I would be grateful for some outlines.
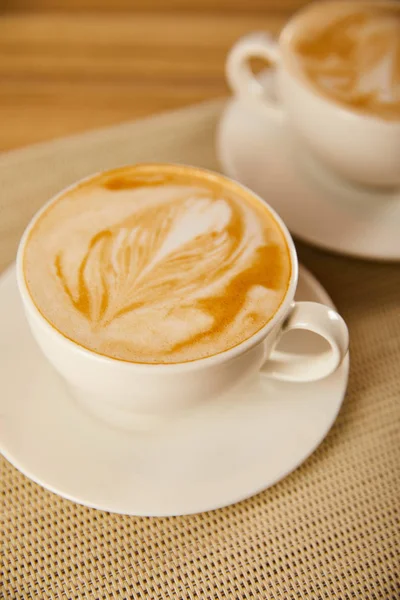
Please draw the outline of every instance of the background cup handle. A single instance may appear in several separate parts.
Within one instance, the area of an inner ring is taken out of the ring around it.
[[[264,32],[255,32],[243,37],[233,46],[228,55],[226,63],[226,75],[228,83],[235,94],[262,103],[263,108],[268,110],[275,118],[283,118],[283,112],[282,108],[277,100],[267,95],[264,87],[258,78],[254,74],[249,65],[250,58],[258,58],[265,59],[274,71],[280,62],[280,53],[277,43],[271,36]]]
[[[349,336],[347,327],[341,316],[333,309],[321,304],[310,302],[299,302],[293,304],[291,311],[287,317],[281,330],[280,335],[276,343],[290,330],[301,329],[310,331],[324,338],[329,343],[329,349],[313,355],[303,355],[273,350],[260,371],[272,378],[292,382],[312,382],[326,377],[337,369],[347,354],[349,343]]]

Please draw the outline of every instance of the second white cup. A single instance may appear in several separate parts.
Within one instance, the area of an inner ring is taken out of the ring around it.
[[[392,187],[400,185],[400,119],[385,120],[374,114],[362,113],[341,104],[316,90],[302,73],[292,45],[292,40],[299,30],[304,30],[317,20],[322,23],[335,11],[344,10],[349,3],[339,2],[325,2],[311,5],[293,17],[284,28],[277,42],[268,34],[258,32],[245,36],[234,45],[227,59],[226,70],[227,79],[235,95],[249,102],[255,103],[275,119],[286,119],[301,142],[324,164],[342,177],[362,185]],[[277,101],[267,97],[262,85],[249,66],[249,61],[253,58],[265,59],[276,73]]]

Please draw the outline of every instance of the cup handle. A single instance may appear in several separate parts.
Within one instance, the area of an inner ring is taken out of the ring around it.
[[[226,75],[228,83],[235,94],[242,97],[260,102],[263,108],[268,110],[274,118],[282,118],[284,113],[278,101],[268,96],[264,87],[257,77],[253,73],[248,63],[249,59],[254,58],[258,58],[265,59],[272,69],[276,70],[280,60],[280,55],[277,43],[271,36],[263,32],[255,32],[243,37],[233,46],[228,55],[226,63]]]
[[[325,351],[312,355],[303,355],[273,350],[261,369],[261,372],[272,378],[292,382],[310,382],[325,378],[336,370],[340,365],[348,352],[349,336],[347,327],[341,316],[333,309],[321,304],[310,302],[299,302],[293,304],[291,311],[287,317],[280,332],[280,335],[276,343],[290,330],[301,329],[310,331],[324,338],[331,347]]]

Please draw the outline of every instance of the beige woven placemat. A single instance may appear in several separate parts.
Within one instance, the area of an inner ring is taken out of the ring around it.
[[[4,460],[1,464],[3,557],[0,591],[7,600],[32,599],[92,600],[136,598],[173,599],[376,599],[393,600],[400,597],[400,565],[398,556],[400,533],[400,266],[369,263],[333,256],[299,245],[301,260],[312,269],[331,295],[350,326],[352,345],[352,368],[349,391],[339,418],[324,443],[301,468],[272,488],[247,501],[225,509],[189,517],[153,519],[118,516],[85,508],[60,498],[28,480]],[[19,237],[28,219],[49,196],[67,184],[94,170],[139,160],[169,160],[218,168],[213,149],[213,135],[221,105],[220,101],[142,121],[16,151],[0,157],[0,270],[13,260]]]

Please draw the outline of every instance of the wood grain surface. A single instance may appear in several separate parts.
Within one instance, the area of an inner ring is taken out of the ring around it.
[[[141,0],[134,2],[127,0],[6,0],[0,18],[0,150],[5,150],[89,129],[108,125],[220,96],[228,93],[224,78],[224,63],[227,51],[236,39],[247,32],[262,29],[277,33],[294,10],[306,2],[302,0]]]

